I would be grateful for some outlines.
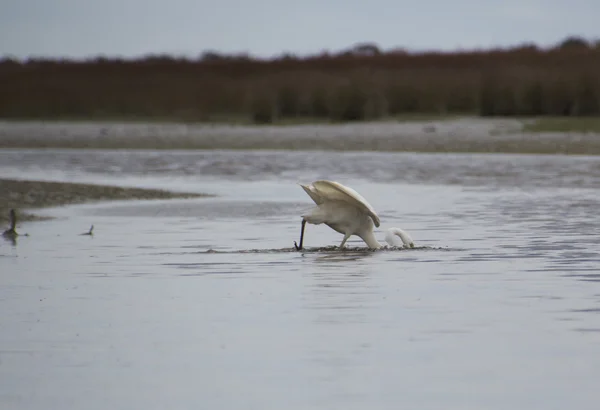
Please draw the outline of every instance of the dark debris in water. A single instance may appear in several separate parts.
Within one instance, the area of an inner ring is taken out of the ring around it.
[[[360,252],[363,253],[379,252],[394,251],[406,251],[429,250],[451,250],[447,248],[422,246],[413,248],[393,247],[385,246],[379,249],[372,249],[364,247],[348,247],[341,249],[337,246],[326,246],[328,247],[305,248],[299,251],[292,247],[288,248],[270,249],[256,249],[227,251],[221,251],[210,249],[200,253],[215,254],[252,254],[257,253],[259,254],[274,253],[352,253]]]

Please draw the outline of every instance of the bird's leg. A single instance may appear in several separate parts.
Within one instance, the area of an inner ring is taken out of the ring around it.
[[[303,238],[306,221],[305,219],[302,220],[301,229],[300,243],[299,247],[295,241],[294,240],[294,244],[297,251],[302,250],[303,248]]]
[[[344,248],[345,244],[347,240],[351,235],[352,234],[345,234],[343,239],[339,247],[342,248]]]
[[[17,220],[16,213],[13,208],[10,211],[10,227],[11,231],[15,231],[16,230],[16,226]]]

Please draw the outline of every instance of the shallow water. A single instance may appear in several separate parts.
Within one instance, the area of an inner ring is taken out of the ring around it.
[[[600,372],[600,157],[288,152],[0,151],[0,176],[120,184],[217,194],[214,198],[92,204],[40,211],[57,219],[22,225],[16,245],[0,239],[0,407],[10,409],[251,408],[322,409],[407,408],[448,409],[597,408]],[[382,228],[400,226],[412,234],[417,249],[368,251],[357,237],[350,240],[348,251],[334,250],[342,236],[326,227],[307,226],[304,253],[291,250],[300,230],[300,213],[313,205],[297,183],[320,178],[336,179],[353,187],[369,200],[382,217]],[[79,236],[93,224],[94,236]]]

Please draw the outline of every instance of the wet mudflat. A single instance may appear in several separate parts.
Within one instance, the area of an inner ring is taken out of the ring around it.
[[[263,126],[180,123],[35,121],[0,121],[0,148],[152,149],[157,150],[187,149],[292,150],[406,152],[422,152],[441,153],[452,152],[556,154],[600,155],[600,140],[597,133],[579,132],[528,132],[527,127],[534,119],[507,119],[466,117],[433,121],[385,121],[331,124],[267,125]]]

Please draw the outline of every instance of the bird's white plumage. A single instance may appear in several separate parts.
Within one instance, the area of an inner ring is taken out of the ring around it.
[[[317,225],[323,223],[345,236],[340,247],[344,247],[347,240],[351,235],[356,235],[362,238],[370,248],[378,248],[382,246],[375,238],[373,234],[373,226],[380,227],[380,219],[373,207],[357,191],[334,181],[320,180],[308,185],[299,184],[317,205],[308,213],[302,215],[304,221]],[[386,241],[392,246],[396,246],[395,237],[400,238],[404,246],[414,247],[414,243],[408,234],[399,228],[390,228],[386,235]],[[302,231],[300,248],[302,247]]]
[[[319,180],[312,183],[309,187],[301,185],[309,194],[315,203],[320,204],[326,201],[341,201],[345,202],[349,205],[358,208],[371,217],[376,227],[380,227],[380,219],[374,209],[366,200],[366,199],[353,189],[334,181],[323,180]]]

